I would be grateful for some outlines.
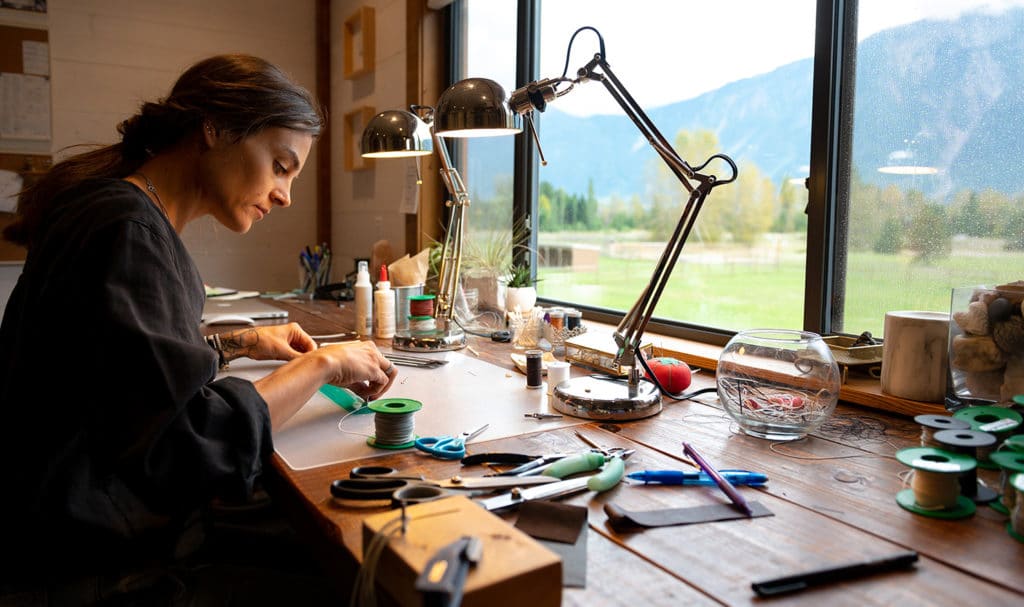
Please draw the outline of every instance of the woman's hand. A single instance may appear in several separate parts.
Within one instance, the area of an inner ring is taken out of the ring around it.
[[[382,355],[372,341],[362,341],[324,346],[315,355],[324,357],[329,363],[332,374],[327,382],[349,389],[368,401],[375,399],[388,390],[397,375],[394,364]]]
[[[277,325],[267,325],[234,331],[220,335],[220,342],[226,362],[241,357],[248,357],[255,360],[291,360],[305,353],[315,350],[317,346],[313,339],[295,322]]]
[[[295,357],[266,376],[253,382],[256,388],[268,405],[273,426],[278,427],[290,418],[323,384],[328,383],[347,388],[368,401],[377,398],[389,388],[397,375],[394,365],[382,355],[373,342],[362,341],[325,346]],[[300,337],[298,348],[285,334],[277,335],[282,341],[291,345],[291,349],[298,351],[305,342]],[[296,327],[297,331],[308,340],[309,336]],[[314,347],[310,338],[309,347]]]

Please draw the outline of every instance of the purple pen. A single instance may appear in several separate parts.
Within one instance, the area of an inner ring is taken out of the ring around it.
[[[718,486],[729,498],[736,508],[745,513],[748,517],[754,515],[746,501],[729,481],[722,477],[722,475],[714,468],[687,442],[683,442],[683,447],[684,453],[694,460],[700,468],[712,478]]]

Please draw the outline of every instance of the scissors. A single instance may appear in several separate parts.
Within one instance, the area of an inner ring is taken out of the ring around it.
[[[424,437],[414,440],[416,448],[438,458],[452,460],[461,459],[466,455],[465,443],[477,436],[488,428],[490,424],[485,424],[475,430],[463,433],[457,436]]]
[[[416,475],[404,475],[397,469],[381,466],[364,466],[351,469],[348,479],[333,480],[330,489],[331,495],[338,499],[361,500],[391,500],[393,506],[425,502],[456,494],[457,491],[464,495],[480,495],[498,490],[558,482],[557,478],[540,476],[526,478],[510,477],[465,477],[455,476],[447,479],[433,480]]]

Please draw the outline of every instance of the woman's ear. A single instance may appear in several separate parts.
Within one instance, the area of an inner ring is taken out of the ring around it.
[[[212,148],[217,141],[218,137],[218,131],[209,122],[205,122],[203,126],[203,140],[208,148]]]

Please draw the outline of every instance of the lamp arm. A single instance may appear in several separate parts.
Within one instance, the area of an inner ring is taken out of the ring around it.
[[[440,158],[440,174],[451,197],[445,205],[451,207],[442,253],[438,282],[438,304],[434,316],[451,322],[454,314],[462,255],[465,212],[471,201],[465,184],[458,171],[453,166],[446,146],[439,136],[431,130],[434,149]]]
[[[739,171],[730,157],[717,153],[696,170],[683,160],[619,80],[601,55],[597,53],[591,61],[577,72],[577,82],[592,80],[601,82],[690,195],[682,213],[655,268],[651,281],[617,327],[614,336],[618,350],[616,358],[619,363],[632,368],[630,382],[632,386],[638,380],[635,356],[648,323],[653,314],[680,254],[707,196],[714,187],[735,181]],[[698,172],[716,158],[728,164],[732,172],[728,179],[720,180],[715,176]]]

